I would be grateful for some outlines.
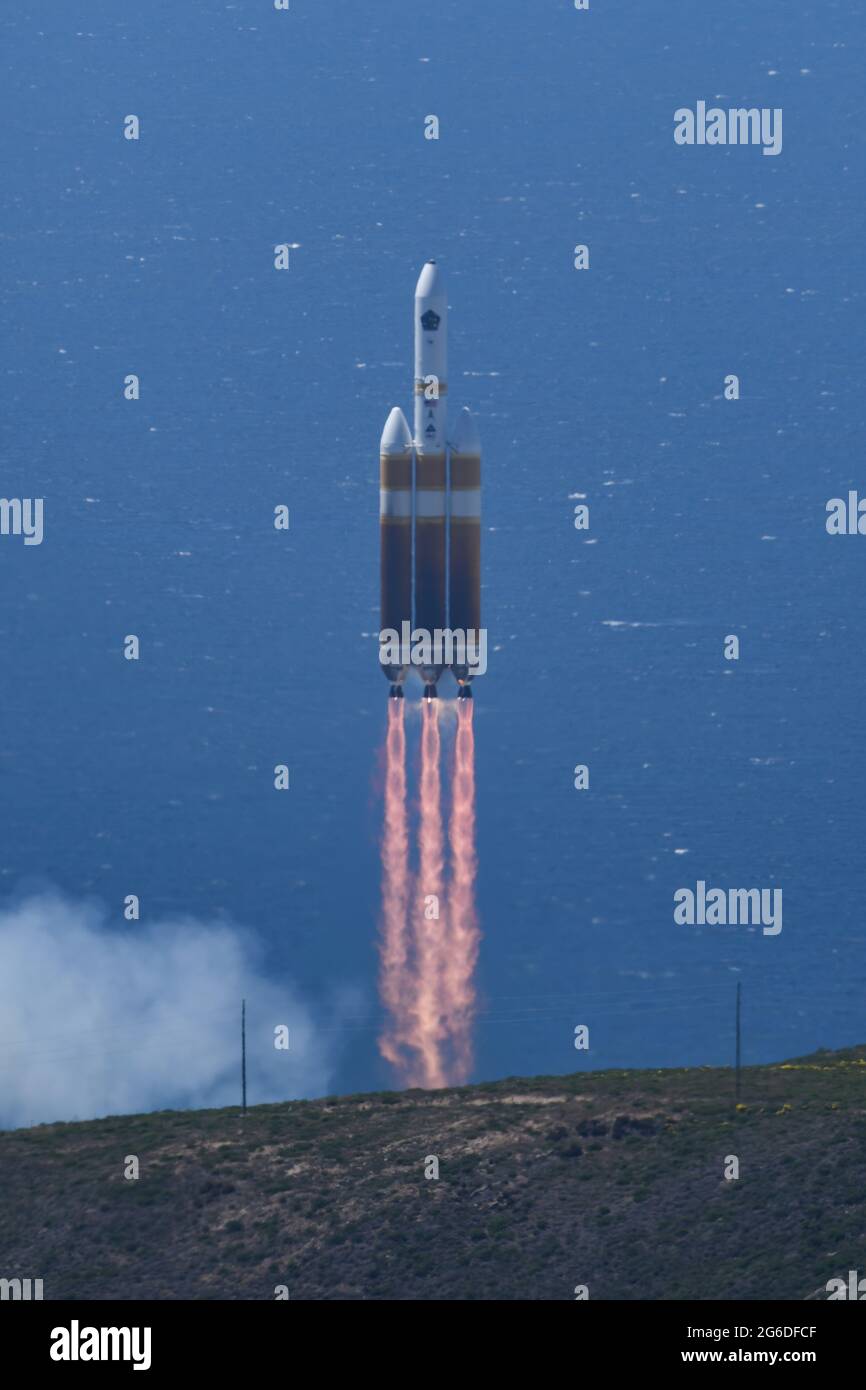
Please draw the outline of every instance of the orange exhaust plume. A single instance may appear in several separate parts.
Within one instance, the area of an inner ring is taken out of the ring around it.
[[[401,1071],[405,1068],[405,1049],[409,1039],[411,1001],[407,987],[409,975],[409,941],[407,933],[407,917],[410,883],[404,704],[402,700],[388,700],[388,728],[385,751],[384,822],[381,844],[382,882],[382,904],[380,946],[380,992],[389,1018],[378,1043],[382,1056]]]
[[[451,1083],[460,1085],[468,1078],[472,1065],[472,1029],[476,1000],[473,978],[479,950],[480,938],[475,889],[477,858],[475,839],[475,758],[472,702],[460,700],[457,704],[457,729],[455,738],[451,814],[449,825],[452,879],[448,902],[448,935],[446,951],[446,990],[448,1001],[447,1020],[452,1049]]]
[[[441,803],[439,701],[425,701],[422,706],[421,769],[419,798],[419,869],[416,892],[412,905],[415,946],[415,992],[418,1060],[410,1083],[432,1089],[448,1085],[448,1077],[442,1049],[446,1036],[443,1013],[444,952],[446,948],[444,889],[445,851]]]
[[[446,879],[446,846],[443,819],[439,701],[422,703],[421,760],[418,805],[418,871],[414,877],[411,870],[403,701],[389,701],[385,764],[384,830],[381,845],[382,871],[382,922],[380,938],[380,989],[388,1020],[378,1043],[382,1056],[394,1066],[403,1084],[431,1089],[464,1083],[472,1068],[472,1031],[476,1000],[473,977],[479,951],[480,933],[475,896],[476,871],[473,705],[459,700],[453,762],[452,804],[448,828],[450,880]]]

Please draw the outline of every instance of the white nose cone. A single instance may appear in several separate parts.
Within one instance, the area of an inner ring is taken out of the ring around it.
[[[380,454],[401,454],[410,450],[412,446],[412,439],[410,430],[403,412],[399,407],[394,407],[391,411],[386,422],[381,439]]]
[[[451,451],[462,456],[481,457],[481,445],[479,432],[474,418],[470,410],[465,407],[461,410],[458,419]]]
[[[431,260],[425,263],[420,274],[415,293],[416,299],[428,300],[438,296],[444,296],[443,278],[436,262]]]

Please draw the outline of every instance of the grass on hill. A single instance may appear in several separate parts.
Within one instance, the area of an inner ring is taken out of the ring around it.
[[[574,1299],[576,1285],[588,1285],[590,1299],[825,1299],[827,1280],[866,1267],[866,1046],[743,1070],[742,1108],[734,1109],[732,1072],[715,1068],[590,1072],[558,1077],[519,1078],[435,1092],[391,1092],[256,1106],[243,1118],[237,1109],[158,1113],[37,1127],[0,1134],[0,1277],[43,1278],[45,1299],[272,1299],[281,1284],[292,1299],[477,1300]],[[140,1160],[138,1180],[123,1177],[128,1154]],[[729,1155],[739,1158],[739,1179],[724,1178]],[[425,1179],[425,1162],[436,1156],[439,1179]]]

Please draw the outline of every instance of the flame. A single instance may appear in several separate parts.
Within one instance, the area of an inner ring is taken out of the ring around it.
[[[476,1000],[473,978],[480,945],[480,932],[476,902],[477,853],[475,839],[475,757],[472,701],[459,700],[457,704],[457,722],[452,780],[452,802],[449,830],[451,858],[451,883],[448,918],[449,926],[446,954],[446,990],[448,1001],[448,1028],[452,1049],[451,1083],[460,1085],[467,1079],[473,1063],[472,1030]]]
[[[419,798],[419,868],[416,893],[412,905],[415,948],[415,1009],[417,1062],[411,1074],[410,1084],[433,1088],[448,1085],[448,1079],[442,1045],[446,1037],[443,1015],[444,954],[447,947],[444,898],[445,849],[442,816],[440,767],[441,745],[438,717],[439,704],[437,700],[424,702],[422,708],[421,763]]]
[[[382,871],[382,924],[380,938],[380,989],[388,1020],[379,1041],[381,1055],[395,1067],[403,1084],[431,1089],[465,1082],[472,1067],[472,1030],[476,999],[473,979],[480,939],[475,893],[476,872],[473,704],[458,700],[452,775],[451,811],[448,826],[451,880],[446,880],[446,846],[442,806],[440,700],[422,703],[421,758],[418,806],[418,870],[414,880],[411,871],[403,701],[390,701],[385,756],[384,828],[381,845]]]
[[[385,749],[384,822],[381,844],[382,884],[382,921],[380,937],[380,991],[388,1016],[386,1028],[379,1040],[380,1053],[400,1070],[404,1065],[404,1052],[410,1033],[409,1007],[411,1003],[406,987],[409,964],[409,945],[406,928],[410,880],[404,706],[403,700],[388,700],[388,727]]]

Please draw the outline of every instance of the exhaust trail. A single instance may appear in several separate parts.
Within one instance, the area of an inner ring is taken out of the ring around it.
[[[449,1084],[462,1084],[470,1073],[473,1061],[472,1032],[476,1002],[473,979],[481,938],[476,901],[477,850],[475,840],[475,756],[472,701],[458,700],[457,705],[457,726],[454,749],[451,814],[449,824],[449,840],[451,859],[451,884],[448,907],[448,928],[444,959],[447,1006],[447,1027],[452,1051]]]
[[[472,1033],[477,1005],[473,979],[481,937],[476,902],[475,792],[473,702],[457,700],[450,811],[446,834],[441,767],[440,701],[422,702],[417,827],[409,823],[405,702],[395,698],[388,703],[388,725],[385,750],[384,821],[381,843],[382,893],[380,939],[380,992],[387,1018],[378,1041],[381,1055],[394,1067],[403,1085],[434,1089],[464,1083],[473,1065]],[[417,871],[411,863],[412,829],[417,841]]]
[[[387,1014],[385,1028],[379,1039],[379,1053],[403,1075],[407,1072],[406,1050],[412,1030],[411,1018],[414,983],[410,963],[410,943],[408,931],[408,912],[411,881],[409,851],[404,704],[402,700],[388,700],[388,725],[385,750],[384,820],[381,843],[382,891],[380,943],[380,992]]]
[[[419,796],[419,868],[416,892],[412,902],[415,948],[415,989],[414,993],[417,1059],[410,1084],[431,1088],[447,1086],[449,1080],[442,1045],[447,1036],[446,1023],[447,1000],[444,996],[445,954],[447,947],[444,901],[445,849],[440,768],[441,744],[438,717],[439,701],[429,700],[422,704],[421,764]]]

